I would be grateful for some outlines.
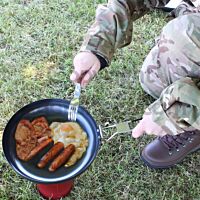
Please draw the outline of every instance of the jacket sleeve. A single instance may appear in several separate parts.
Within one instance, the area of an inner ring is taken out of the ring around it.
[[[196,129],[200,130],[200,98],[199,81],[189,78],[182,78],[169,86],[162,92],[160,98],[150,105],[147,110],[152,114],[154,122],[160,125],[167,134],[177,135],[185,131],[190,131]],[[148,112],[144,113],[148,115]]]
[[[80,50],[83,51],[89,51],[94,53],[100,56],[105,59],[109,65],[113,56],[113,55],[117,48],[121,48],[131,43],[132,37],[132,32],[133,26],[132,22],[142,16],[151,9],[157,7],[161,7],[165,5],[169,0],[109,0],[107,4],[103,5],[99,5],[96,11],[96,16],[95,21],[87,33],[82,46]]]
[[[189,0],[184,0],[186,1],[181,2],[179,6],[171,12],[171,16],[176,17],[183,15],[189,14],[192,13],[199,13],[200,11],[200,7],[196,7],[191,4]]]

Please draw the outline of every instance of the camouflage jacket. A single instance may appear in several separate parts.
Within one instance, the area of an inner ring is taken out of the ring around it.
[[[155,8],[161,8],[165,6],[170,0],[109,0],[107,4],[99,5],[96,11],[96,16],[95,21],[88,31],[86,35],[80,51],[88,51],[92,52],[106,60],[107,64],[109,65],[116,50],[120,48],[124,47],[131,43],[132,39],[133,21],[141,17],[149,11]],[[188,11],[188,9],[191,10],[191,7],[186,8],[181,6],[173,11],[174,16],[178,16],[178,15]]]
[[[105,60],[108,65],[109,65],[116,50],[130,44],[132,37],[133,24],[132,22],[154,8],[160,8],[165,6],[169,0],[109,0],[108,4],[99,6],[96,12],[96,18],[94,23],[88,31],[80,51],[89,51],[94,53]],[[172,85],[164,91],[159,99],[149,106],[149,110],[153,116],[154,121],[160,125],[170,134],[179,134],[185,130],[189,130],[190,127],[194,127],[200,129],[200,121],[197,114],[200,113],[200,103],[197,101],[194,102],[196,107],[188,106],[184,107],[184,110],[179,110],[180,106],[174,107],[170,110],[169,108],[173,105],[175,105],[176,100],[182,100],[185,104],[192,105],[190,96],[186,95],[187,91],[191,91],[194,87],[194,93],[198,91],[197,97],[200,98],[200,92],[192,81],[193,80],[183,79]],[[197,12],[195,7],[179,5],[173,12],[175,17],[189,12]],[[184,88],[183,94],[176,90],[172,93],[172,88]]]

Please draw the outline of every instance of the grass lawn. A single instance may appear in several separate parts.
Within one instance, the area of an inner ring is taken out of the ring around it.
[[[94,18],[95,10],[98,3],[107,2],[102,0],[9,0],[0,0],[0,135],[11,116],[24,105],[37,100],[47,98],[65,98],[69,100],[72,96],[74,87],[68,79],[73,67],[72,63],[73,57],[79,49],[84,35]],[[89,169],[75,180],[75,187],[67,199],[86,200],[97,200],[127,199],[134,200],[200,200],[200,163],[200,154],[196,153],[186,158],[183,164],[168,170],[152,170],[144,166],[139,156],[141,150],[153,137],[145,136],[137,140],[132,139],[129,135],[117,136],[109,143],[103,145],[97,157]],[[154,11],[134,23],[133,44],[117,52],[111,66],[100,73],[82,93],[81,102],[88,110],[100,125],[105,126],[106,121],[112,124],[117,122],[134,119],[143,114],[144,110],[153,100],[141,90],[138,79],[138,73],[144,59],[151,47],[162,26],[166,23],[165,15]],[[34,184],[21,178],[10,167],[1,152],[0,157],[0,200],[34,200],[41,199],[36,190]],[[110,135],[105,133],[105,138]]]

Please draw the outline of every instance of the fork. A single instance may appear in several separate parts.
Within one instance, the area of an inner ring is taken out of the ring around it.
[[[74,96],[70,103],[68,113],[68,120],[71,121],[76,121],[78,108],[79,106],[79,99],[81,91],[81,85],[78,83],[76,83],[75,86]]]

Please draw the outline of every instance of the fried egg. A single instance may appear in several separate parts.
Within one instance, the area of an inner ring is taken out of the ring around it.
[[[76,149],[74,153],[70,158],[65,165],[67,167],[75,164],[83,155],[87,148],[88,144],[88,140],[87,135],[83,130],[78,123],[72,122],[64,122],[66,123],[58,122],[53,122],[50,126],[50,127],[52,131],[52,138],[54,141],[54,143],[58,142],[62,142],[66,148],[69,144],[73,144],[76,148]]]

